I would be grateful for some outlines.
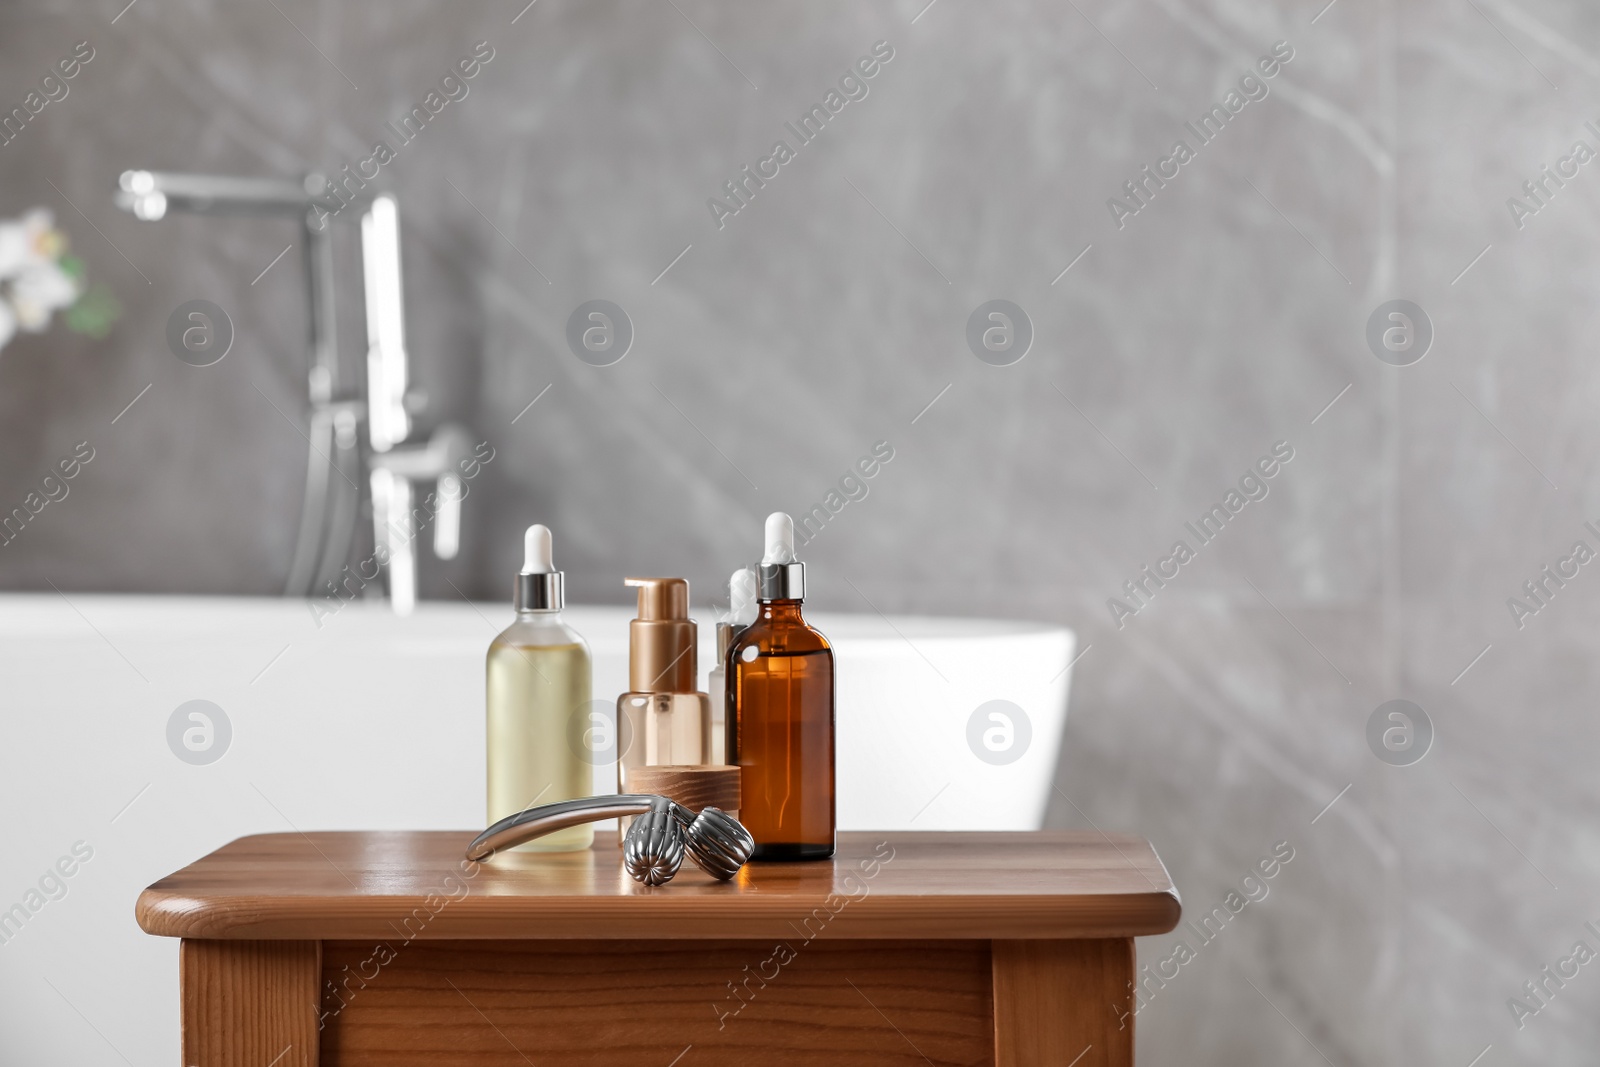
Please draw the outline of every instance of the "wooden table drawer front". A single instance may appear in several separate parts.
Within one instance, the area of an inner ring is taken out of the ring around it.
[[[828,1065],[989,1065],[994,1063],[991,955],[988,942],[812,941],[797,937],[782,943],[742,941],[597,941],[583,942],[397,941],[382,950],[370,942],[326,942],[323,947],[322,1067],[437,1067],[468,1062],[485,1067],[593,1067],[653,1063],[664,1049],[683,1050],[682,1067],[761,1064]]]

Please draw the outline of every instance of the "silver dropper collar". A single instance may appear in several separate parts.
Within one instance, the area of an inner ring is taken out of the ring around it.
[[[800,562],[760,564],[758,570],[758,597],[760,601],[783,600],[803,600],[805,593],[805,565]]]
[[[564,607],[564,572],[554,571],[543,573],[520,572],[515,579],[513,599],[515,611],[527,611],[560,610]]]

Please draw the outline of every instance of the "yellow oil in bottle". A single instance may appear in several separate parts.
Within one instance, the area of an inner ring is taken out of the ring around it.
[[[592,795],[592,768],[573,738],[573,722],[580,719],[580,741],[591,701],[591,664],[589,650],[577,634],[560,622],[557,612],[527,612],[491,644],[487,658],[487,809],[490,823],[532,806]],[[516,847],[518,851],[574,851],[592,846],[593,826],[586,824],[564,829]]]

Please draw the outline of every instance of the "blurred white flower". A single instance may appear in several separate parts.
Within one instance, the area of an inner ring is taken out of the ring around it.
[[[79,294],[77,282],[59,268],[54,261],[45,261],[27,267],[12,280],[11,287],[11,300],[19,326],[30,332],[38,332],[45,329],[53,312],[71,305]]]
[[[0,220],[0,281],[12,278],[32,266],[54,262],[63,250],[64,242],[60,234],[53,227],[53,215],[48,209],[36,208],[13,220]]]
[[[35,208],[16,219],[0,221],[0,348],[20,329],[34,333],[46,330],[53,312],[72,305],[81,294],[80,282],[62,269],[58,261],[65,250],[65,237],[53,227],[53,215],[47,208]]]
[[[30,244],[26,231],[19,220],[0,221],[0,279],[14,276],[28,261]]]

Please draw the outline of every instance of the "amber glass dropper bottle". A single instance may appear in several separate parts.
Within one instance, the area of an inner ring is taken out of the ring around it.
[[[742,768],[740,819],[756,840],[756,860],[807,860],[829,858],[835,851],[835,663],[829,642],[801,617],[805,585],[804,565],[796,560],[792,518],[778,511],[766,520],[766,551],[757,573],[758,609],[756,621],[738,633],[729,648],[725,665],[728,689],[728,760]]]

